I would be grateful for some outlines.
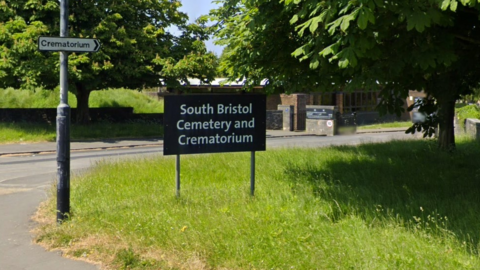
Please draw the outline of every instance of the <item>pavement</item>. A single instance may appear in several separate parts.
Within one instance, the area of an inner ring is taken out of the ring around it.
[[[43,184],[39,185],[35,188],[31,188],[22,192],[0,194],[0,270],[46,270],[55,269],[82,270],[99,269],[99,266],[68,259],[61,256],[61,252],[56,251],[50,252],[33,243],[30,231],[35,225],[31,218],[40,202],[45,200],[48,196],[48,188]],[[70,143],[71,152],[80,151],[151,146],[163,145],[163,141],[160,137],[156,139],[127,139],[92,141],[74,141]],[[56,152],[56,142],[43,142],[41,143],[0,144],[0,166],[4,157],[9,157]],[[267,130],[267,138],[274,138],[298,136],[316,136],[305,132],[275,130]],[[54,179],[55,175],[35,175],[35,177],[29,177],[20,180],[33,186],[37,183],[46,183],[50,179]],[[405,131],[405,128],[400,129],[367,130],[360,130],[356,133],[368,133]],[[33,175],[36,164],[31,164],[31,168]],[[8,186],[7,180],[0,183]],[[2,173],[8,173],[8,171],[2,171]]]
[[[71,151],[101,150],[104,149],[127,148],[163,145],[163,138],[155,138],[153,139],[113,139],[97,141],[72,141],[70,144]],[[56,153],[56,142],[42,142],[40,143],[28,143],[6,144],[0,144],[0,156],[22,155],[29,154]],[[301,131],[268,130],[266,133],[267,138],[300,136],[314,136],[316,135]],[[357,134],[364,133],[394,132],[403,131],[407,129],[405,128],[389,128],[385,129],[357,130]]]
[[[159,138],[160,139],[126,139],[93,141],[72,141],[70,144],[71,151],[76,151],[99,150],[105,149],[126,148],[146,146],[159,145],[163,145],[163,140]],[[56,142],[42,142],[40,143],[30,143],[8,144],[0,144],[0,156],[32,154],[56,153]]]

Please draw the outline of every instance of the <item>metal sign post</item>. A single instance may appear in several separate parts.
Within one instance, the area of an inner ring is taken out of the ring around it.
[[[66,218],[67,218],[70,211],[70,107],[68,104],[68,52],[62,51],[60,53],[60,103],[57,109],[56,125],[57,143],[57,218],[57,222],[60,223]],[[60,37],[68,37],[68,0],[61,0],[60,7]]]
[[[176,196],[179,197],[180,197],[180,171],[181,173],[180,164],[180,155],[177,155],[176,158]]]
[[[255,151],[252,151],[251,154],[251,196],[254,196],[255,188]]]
[[[72,38],[68,38],[68,0],[60,0],[60,37],[39,37],[38,42],[38,51],[60,51],[60,103],[57,108],[56,127],[56,132],[57,138],[56,142],[57,152],[57,222],[60,223],[69,216],[70,208],[70,114],[71,110],[68,104],[68,52],[97,52],[100,48],[100,42],[96,39]]]
[[[249,95],[227,94],[220,95],[190,95],[166,96],[164,101],[165,105],[164,123],[165,129],[163,155],[176,155],[176,196],[180,197],[180,155],[185,154],[191,154],[251,151],[250,194],[254,197],[255,189],[255,151],[266,151],[266,95],[251,94]]]

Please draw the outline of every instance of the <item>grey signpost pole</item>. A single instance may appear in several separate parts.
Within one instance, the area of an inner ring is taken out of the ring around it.
[[[180,164],[180,155],[177,155],[176,158],[176,196],[179,197],[180,197],[180,171],[181,173]]]
[[[70,107],[68,104],[68,52],[64,51],[60,51],[60,103],[57,109],[56,125],[57,145],[57,222],[60,223],[66,218],[67,218],[70,210]],[[68,37],[68,0],[61,0],[60,7],[60,37]]]
[[[255,188],[255,151],[252,151],[251,154],[251,196],[254,196]]]

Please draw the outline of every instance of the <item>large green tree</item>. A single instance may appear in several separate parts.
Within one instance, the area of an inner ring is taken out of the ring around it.
[[[172,73],[164,72],[165,64],[164,58],[171,62],[180,61],[192,54],[203,57],[190,57],[198,72],[187,74],[207,79],[213,78],[209,65],[209,55],[198,43],[208,38],[208,29],[197,24],[187,25],[187,15],[177,10],[181,5],[179,0],[144,0],[140,1],[128,0],[106,0],[102,1],[86,0],[79,1],[69,0],[69,37],[95,38],[101,41],[101,50],[96,53],[69,53],[69,89],[76,95],[78,107],[77,121],[81,123],[89,123],[88,100],[92,91],[110,87],[138,88],[157,86],[171,78]],[[36,86],[55,88],[58,84],[59,68],[58,53],[38,52],[36,43],[39,36],[59,36],[59,0],[7,0],[0,3],[0,86],[9,86],[25,88]],[[178,37],[168,32],[167,27],[175,26],[184,33]],[[184,75],[175,74],[180,78]]]
[[[171,48],[171,52],[168,56],[163,58],[157,57],[153,62],[162,67],[161,75],[166,86],[170,88],[179,88],[185,83],[189,84],[188,78],[197,78],[208,84],[217,74],[218,60],[215,54],[207,51],[204,41],[212,35],[213,28],[207,26],[208,19],[205,17],[201,17],[193,24],[187,25],[183,30],[182,35],[177,38],[175,45]]]
[[[326,81],[318,81],[319,72],[311,69],[307,62],[301,62],[292,56],[292,52],[303,44],[302,38],[296,32],[295,28],[289,22],[296,12],[290,9],[286,9],[284,5],[278,1],[260,1],[226,0],[219,3],[223,3],[220,8],[211,11],[211,18],[217,22],[216,36],[219,44],[225,46],[221,59],[220,65],[221,73],[226,75],[232,80],[244,78],[248,87],[259,85],[262,80],[266,79],[267,90],[271,92],[290,92],[317,89],[327,84]],[[323,65],[327,66],[331,63],[325,60]]]
[[[435,103],[424,103],[425,107],[430,109],[429,113],[435,112],[426,124],[439,124],[439,146],[443,149],[451,149],[455,147],[453,122],[455,102],[461,95],[469,92],[478,85],[480,81],[478,61],[480,56],[479,48],[480,40],[479,24],[480,6],[476,0],[434,0],[418,1],[410,0],[397,2],[373,0],[363,1],[322,1],[320,5],[312,6],[310,1],[293,1],[285,0],[287,7],[299,8],[299,12],[291,20],[298,26],[299,34],[308,39],[294,54],[314,62],[319,57],[326,57],[332,62],[338,63],[338,68],[351,70],[355,77],[352,86],[359,87],[367,82],[378,84],[383,88],[384,100],[390,100],[386,97],[406,98],[408,90],[424,90]],[[325,33],[333,40],[328,46],[318,44],[315,40],[318,35]],[[418,124],[412,128],[425,128],[427,132],[431,131],[431,125]]]
[[[480,79],[478,62],[480,54],[478,49],[480,42],[478,22],[480,5],[474,0],[415,0],[395,1],[373,0],[233,0],[225,0],[221,9],[212,13],[222,24],[218,35],[227,45],[232,40],[246,36],[248,42],[235,44],[232,50],[241,54],[252,53],[248,63],[244,62],[239,65],[232,61],[223,63],[233,71],[238,70],[248,65],[261,74],[266,65],[258,61],[271,48],[281,48],[293,54],[304,66],[292,65],[304,71],[303,75],[298,77],[299,83],[308,87],[312,85],[336,86],[341,85],[346,89],[380,89],[382,100],[378,108],[384,111],[398,112],[410,90],[424,90],[432,100],[423,104],[423,109],[432,114],[426,124],[416,124],[411,131],[424,129],[427,133],[431,133],[433,125],[439,124],[439,148],[452,150],[455,146],[453,128],[454,107],[456,98],[478,86]],[[270,65],[274,69],[272,79],[281,82],[292,70],[285,71],[275,65]],[[235,14],[229,18],[221,15],[231,11]],[[275,35],[266,39],[260,37],[264,33]],[[315,80],[303,80],[306,73],[310,79],[313,73]],[[285,62],[285,67],[290,67],[291,59]],[[272,57],[269,62],[283,59]],[[258,45],[249,41],[262,41]],[[225,34],[226,29],[234,34]],[[266,17],[275,13],[277,17]],[[287,17],[290,24],[284,23]]]

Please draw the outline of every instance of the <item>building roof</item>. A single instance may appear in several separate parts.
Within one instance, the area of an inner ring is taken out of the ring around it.
[[[193,78],[189,78],[189,84],[190,82],[189,87],[194,88],[241,88],[245,85],[245,80],[239,81],[229,81],[228,78],[216,78],[208,84],[203,82],[199,79]],[[256,88],[262,88],[266,85],[267,81],[268,80],[264,79],[259,86],[253,87]],[[181,81],[182,85],[187,86],[188,86],[187,82]]]

